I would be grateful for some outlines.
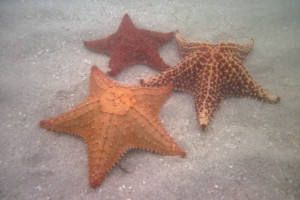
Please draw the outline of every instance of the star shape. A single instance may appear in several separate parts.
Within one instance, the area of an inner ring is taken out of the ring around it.
[[[176,31],[175,38],[179,53],[182,59],[178,64],[156,76],[145,80],[141,80],[141,84],[145,86],[153,86],[158,87],[172,82],[175,90],[190,92],[194,98],[198,121],[201,129],[204,130],[207,126],[214,113],[224,98],[231,96],[242,97],[249,97],[272,103],[276,103],[280,102],[280,97],[274,95],[265,89],[254,80],[242,63],[253,47],[253,40],[241,45],[239,44],[228,42],[222,42],[218,44],[211,44],[199,42],[190,42],[185,39]]]
[[[72,110],[61,114],[54,118],[40,121],[40,126],[48,130],[58,132],[64,132],[78,135],[84,138],[87,143],[88,148],[89,166],[89,182],[92,187],[96,187],[102,183],[106,175],[120,158],[130,149],[135,148],[143,149],[166,155],[184,157],[185,153],[180,148],[168,134],[160,122],[158,116],[160,108],[168,97],[172,89],[172,85],[168,85],[160,88],[148,88],[139,86],[129,87],[122,86],[115,83],[110,79],[95,66],[91,68],[90,89],[90,93],[87,99]]]
[[[84,41],[84,45],[88,48],[95,51],[106,54],[110,56],[109,67],[112,70],[107,73],[110,75],[115,75],[124,69],[132,65],[137,64],[141,64],[149,66],[161,71],[170,67],[164,63],[157,50],[160,47],[172,39],[174,35],[174,32],[165,33],[157,32],[141,29],[136,28],[132,22],[128,14],[125,14],[119,27],[116,33],[113,34],[106,38],[92,41]]]

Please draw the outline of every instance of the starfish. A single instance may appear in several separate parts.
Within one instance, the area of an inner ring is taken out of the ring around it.
[[[172,89],[172,85],[168,85],[160,88],[150,88],[138,86],[131,87],[127,87],[116,84],[95,66],[91,68],[90,91],[89,97],[84,102],[77,106],[72,110],[49,119],[40,121],[40,126],[48,130],[58,132],[63,132],[78,135],[84,138],[87,143],[89,160],[89,182],[92,187],[97,187],[102,183],[106,175],[120,158],[130,149],[137,148],[148,150],[162,154],[173,156],[177,155],[183,157],[186,155],[168,134],[160,122],[158,116],[160,108],[170,94]]]
[[[280,97],[274,95],[258,84],[252,77],[242,63],[253,47],[253,40],[241,45],[239,44],[228,42],[222,42],[218,44],[212,44],[197,42],[190,42],[185,39],[177,31],[175,34],[175,40],[182,60],[178,64],[156,76],[145,80],[141,80],[141,84],[145,86],[161,86],[171,82],[173,85],[175,90],[190,92],[194,98],[198,121],[201,129],[205,130],[214,113],[224,98],[231,96],[242,97],[249,97],[272,103],[276,103],[280,102]]]
[[[134,64],[142,64],[150,66],[156,69],[161,71],[170,67],[162,61],[162,59],[159,55],[157,49],[172,39],[174,35],[174,32],[165,33],[157,32],[141,29],[136,28],[132,22],[128,14],[125,14],[119,27],[117,32],[113,34],[106,38],[92,41],[84,41],[84,45],[88,48],[98,52],[106,54],[111,56],[109,63],[109,67],[112,70],[107,73],[110,75],[116,75],[122,70]]]

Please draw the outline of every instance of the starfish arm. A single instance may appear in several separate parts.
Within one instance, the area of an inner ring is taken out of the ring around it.
[[[153,46],[151,44],[147,45],[145,44],[144,46],[140,46],[139,48],[139,52],[137,52],[137,56],[140,64],[142,64],[150,66],[157,70],[162,71],[168,69],[169,67],[162,59],[157,51],[157,49]]]
[[[168,85],[161,87],[146,88],[144,87],[136,87],[132,89],[134,93],[136,100],[137,100],[136,105],[142,107],[142,106],[146,107],[149,111],[150,114],[154,116],[158,116],[160,108],[164,103],[172,91],[172,84],[168,84]]]
[[[97,40],[88,41],[84,41],[84,46],[91,50],[102,53],[109,55],[112,55],[113,51],[114,51],[115,45],[116,44],[118,40],[118,36],[116,34],[112,34],[112,35],[106,38],[101,39]]]
[[[218,44],[212,44],[201,42],[190,42],[185,39],[179,32],[175,32],[175,39],[180,56],[182,58],[196,51],[206,51],[209,49],[216,48],[217,46],[219,53],[229,53],[233,55],[241,61],[245,60],[247,55],[251,52],[252,49],[254,44],[254,40],[252,39],[248,42],[244,44],[240,44],[229,42],[221,42]]]
[[[267,102],[272,103],[276,103],[280,102],[280,97],[273,94],[267,90],[262,87],[261,85],[256,82],[247,70],[243,65],[242,63],[237,61],[232,68],[234,69],[235,73],[232,73],[232,76],[229,78],[233,81],[231,81],[231,85],[226,87],[228,92],[228,96],[233,96],[248,97],[253,98]]]
[[[112,55],[116,46],[121,40],[120,35],[127,34],[128,34],[128,30],[136,29],[133,24],[128,14],[125,14],[123,17],[121,24],[120,24],[117,32],[113,34],[106,38],[97,40],[89,41],[84,41],[84,45],[88,48],[95,51],[102,53],[104,53],[108,55]]]
[[[204,52],[216,46],[215,44],[211,44],[203,42],[191,42],[187,40],[177,31],[175,34],[175,39],[178,51],[181,58],[183,58],[197,51]]]
[[[217,72],[217,67],[213,65],[206,64],[202,69],[202,70],[197,73],[197,77],[195,79],[195,87],[189,92],[193,95],[195,103],[198,121],[201,129],[204,130],[207,126],[214,113],[220,104],[223,98],[225,97],[224,92],[220,86],[220,80],[219,82],[220,76]]]
[[[106,123],[108,122],[112,122],[116,119],[116,115],[111,114],[107,114],[100,119],[102,120],[97,122],[101,124],[94,132],[90,132],[89,136],[87,137],[86,141],[88,145],[89,169],[89,182],[92,187],[96,187],[100,185],[103,181],[111,169],[126,152],[129,148],[125,146],[121,145],[120,146],[122,138],[118,128],[118,123]]]
[[[123,47],[125,48],[119,47],[117,48],[111,56],[110,60],[109,61],[109,66],[108,66],[111,70],[107,73],[112,76],[113,76],[117,74],[124,69],[131,65],[135,63],[131,56],[132,54],[129,49],[128,50],[124,50],[128,48],[125,46]]]
[[[254,44],[254,40],[252,39],[246,43],[241,45],[236,43],[228,42],[223,42],[219,43],[218,47],[221,54],[222,53],[229,53],[231,54],[241,61],[244,61],[253,48]]]
[[[149,41],[156,49],[162,46],[171,40],[174,36],[174,32],[170,32],[166,33],[152,31],[141,29],[139,29],[142,35],[149,39]]]
[[[100,107],[96,105],[99,103],[99,98],[96,98],[103,94],[107,88],[112,87],[116,87],[116,84],[110,79],[94,65],[91,69],[90,86],[90,91],[89,98],[84,102],[77,106],[73,109],[58,116],[54,118],[47,120],[42,120],[40,123],[41,126],[46,129],[58,132],[64,132],[81,135],[83,137],[85,137],[86,132],[90,131],[94,122],[92,117],[95,115],[101,115]]]
[[[82,137],[86,138],[86,134],[92,130],[94,128],[95,122],[93,119],[93,116],[97,115],[101,116],[100,108],[97,107],[97,101],[92,101],[88,100],[84,102],[77,106],[73,109],[67,112],[61,114],[56,117],[48,119],[49,120],[42,120],[40,121],[40,125],[41,127],[51,131],[68,133],[82,136]]]
[[[144,115],[144,111],[136,111],[130,110],[128,113],[122,116],[107,114],[105,121],[110,121],[111,123],[101,124],[100,128],[97,132],[97,134],[92,134],[87,138],[89,157],[89,170],[90,176],[89,180],[92,187],[96,187],[102,183],[106,175],[128,150],[134,148],[138,148],[148,150],[167,155],[178,155],[184,157],[185,154],[167,133],[163,128],[160,123]]]
[[[259,100],[271,103],[279,103],[281,100],[282,99],[278,96],[277,96],[265,89],[257,83],[254,81],[249,81],[250,86],[251,85],[253,84],[255,89],[250,89],[250,91],[248,92],[244,92],[243,96],[247,96],[258,99]]]
[[[120,35],[125,34],[129,31],[127,30],[136,29],[133,24],[128,14],[125,14],[123,17],[121,24],[120,24],[117,32],[113,34],[106,38],[97,40],[89,41],[84,41],[84,45],[88,48],[95,51],[102,53],[104,53],[111,56],[114,51],[115,45],[116,44],[120,42]]]
[[[130,144],[131,148],[138,148],[148,150],[165,155],[185,157],[186,153],[180,149],[180,148],[174,141],[172,137],[168,135],[166,131],[158,120],[158,116],[152,116],[146,112],[144,108],[135,107],[135,109],[133,109],[129,112],[132,117],[126,123],[131,125],[127,129],[131,137],[126,138],[126,142]]]
[[[89,98],[94,98],[94,97],[102,95],[105,90],[111,87],[115,87],[118,85],[115,83],[109,78],[95,65],[91,67],[90,86],[90,91]]]
[[[130,30],[132,30],[136,29],[136,28],[133,23],[131,19],[127,13],[123,16],[121,23],[120,24],[117,32],[121,33],[122,34],[126,33]]]
[[[158,87],[164,85],[165,85],[171,82],[176,90],[191,92],[194,89],[195,85],[195,81],[198,74],[202,69],[203,71],[203,66],[200,64],[199,59],[203,59],[202,58],[201,52],[197,51],[185,57],[177,64],[173,67],[153,77],[149,78],[145,80],[141,79],[141,84],[144,86]]]
[[[173,67],[153,77],[152,77],[145,79],[141,79],[140,82],[142,86],[153,87],[158,87],[167,85],[168,83],[172,83],[173,81],[173,79],[171,78],[166,78],[166,74],[171,72],[174,71],[174,67]]]
[[[215,92],[213,88],[209,89],[205,87],[200,90],[202,91],[198,91],[197,94],[193,94],[196,108],[196,112],[199,125],[201,129],[201,130],[205,130],[209,123],[209,122],[213,116],[214,113],[217,109],[222,101],[223,97],[217,92]]]
[[[189,48],[188,49],[189,42],[178,32],[180,31],[176,31],[175,34],[174,38],[175,38],[176,43],[179,54],[182,59],[184,57],[189,53],[191,52],[187,52]]]

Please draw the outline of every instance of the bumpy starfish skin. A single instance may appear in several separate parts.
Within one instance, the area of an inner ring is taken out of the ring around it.
[[[172,39],[174,35],[174,32],[164,33],[157,32],[141,29],[137,29],[133,24],[127,13],[125,14],[117,32],[106,38],[93,41],[85,41],[84,45],[88,48],[98,52],[107,54],[112,57],[109,62],[109,67],[112,71],[108,71],[109,75],[115,75],[124,69],[131,65],[136,64],[142,64],[150,66],[156,69],[161,71],[170,67],[164,63],[162,59],[158,54],[157,49]]]
[[[141,84],[145,86],[156,86],[154,87],[165,85],[172,82],[175,90],[187,91],[193,95],[196,107],[198,121],[202,131],[206,128],[211,118],[223,99],[228,96],[249,97],[272,103],[280,102],[280,97],[274,95],[263,88],[254,80],[242,63],[242,62],[253,48],[253,40],[243,45],[228,42],[224,42],[217,44],[212,44],[197,42],[189,42],[182,37],[177,31],[175,37],[179,52],[182,59],[175,67],[169,69],[154,77],[145,80],[141,80]]]
[[[125,152],[132,148],[137,148],[144,149],[167,155],[184,157],[185,154],[168,134],[161,124],[158,117],[160,108],[171,92],[173,86],[169,85],[159,88],[131,87],[126,87],[116,84],[103,73],[95,66],[92,67],[90,86],[90,94],[86,101],[83,102],[72,110],[50,119],[40,121],[40,126],[48,130],[59,132],[63,132],[80,135],[84,138],[88,145],[89,163],[89,179],[91,187],[96,187],[102,183],[106,175]]]

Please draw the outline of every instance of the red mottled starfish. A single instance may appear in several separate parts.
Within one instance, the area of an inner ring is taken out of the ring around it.
[[[107,73],[110,75],[116,75],[122,70],[133,64],[142,64],[150,66],[156,69],[161,71],[170,67],[165,64],[157,51],[157,49],[172,39],[174,35],[174,32],[165,33],[157,32],[141,29],[136,28],[132,22],[128,14],[125,14],[117,32],[106,38],[93,41],[85,41],[84,45],[88,48],[98,52],[107,54],[111,57],[109,63],[109,67],[112,70]]]
[[[186,155],[168,134],[160,122],[158,116],[160,108],[168,97],[172,90],[171,84],[163,87],[157,88],[140,87],[140,86],[127,87],[116,84],[103,73],[94,65],[91,70],[90,89],[89,98],[72,110],[50,119],[40,121],[40,126],[48,130],[59,132],[64,132],[78,135],[83,137],[87,143],[88,147],[89,163],[89,182],[92,187],[97,187],[102,183],[106,175],[119,159],[131,148],[138,148],[152,151],[166,155],[179,156],[183,157]]]
[[[274,95],[258,84],[252,77],[242,63],[253,47],[253,40],[245,44],[241,45],[229,42],[222,42],[218,44],[212,44],[197,42],[190,42],[185,39],[177,32],[175,34],[175,38],[180,55],[183,59],[174,67],[169,69],[154,77],[145,80],[141,80],[141,84],[145,86],[161,86],[166,84],[172,82],[175,90],[187,91],[193,95],[196,107],[198,121],[202,131],[206,128],[211,118],[223,99],[229,96],[246,97],[250,97],[272,103],[280,102],[280,97]]]

